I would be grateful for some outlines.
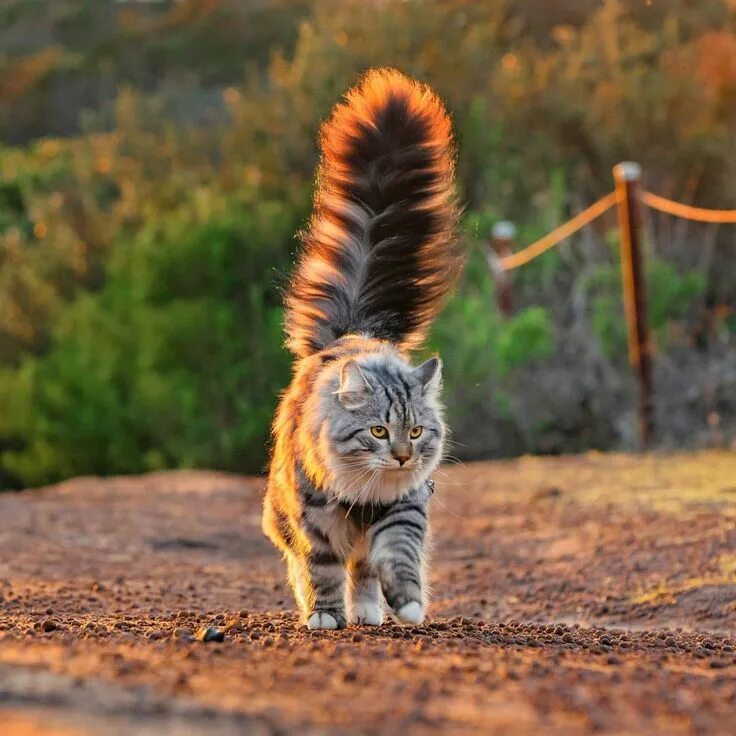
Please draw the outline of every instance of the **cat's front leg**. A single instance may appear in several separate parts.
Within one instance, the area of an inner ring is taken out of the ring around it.
[[[383,611],[381,587],[377,571],[364,559],[359,559],[351,564],[351,623],[378,626],[383,622]]]
[[[346,578],[345,563],[331,550],[313,550],[298,562],[299,570],[297,588],[302,590],[302,595],[296,594],[303,612],[308,629],[340,629],[345,627],[347,623],[345,600]]]
[[[370,548],[369,563],[377,571],[384,597],[397,618],[404,622],[418,624],[424,621],[425,609],[424,562],[427,531],[427,505],[425,499],[411,498],[398,503],[390,510],[370,530]]]

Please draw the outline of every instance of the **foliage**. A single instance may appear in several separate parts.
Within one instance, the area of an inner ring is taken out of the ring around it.
[[[500,218],[516,219],[522,244],[542,235],[612,188],[610,169],[619,159],[639,159],[651,190],[708,207],[732,207],[736,197],[736,11],[728,0],[644,4],[611,0],[596,4],[396,0],[375,5],[324,0],[241,3],[234,0],[188,0],[152,4],[11,0],[0,11],[0,126],[6,141],[25,141],[25,146],[0,146],[0,486],[42,483],[78,473],[134,472],[161,467],[208,466],[255,472],[263,467],[270,414],[289,373],[282,342],[279,288],[293,261],[294,235],[308,217],[318,126],[342,91],[368,66],[393,65],[434,85],[452,110],[459,147],[457,170],[470,258],[464,279],[432,334],[429,348],[444,355],[448,408],[458,441],[474,456],[624,445],[630,395],[624,393],[626,368],[617,250],[606,239],[616,224],[613,214],[514,274],[517,314],[501,318],[483,254],[490,226]],[[726,362],[734,357],[733,231],[677,230],[665,219],[650,222],[649,303],[659,353],[701,350],[668,377],[702,386],[715,412],[728,411],[726,370],[695,374],[688,366],[706,364],[711,351]],[[679,444],[704,422],[704,413],[682,403]],[[692,315],[702,315],[695,340]]]
[[[3,415],[0,434],[16,438],[15,447],[4,452],[1,463],[8,474],[26,483],[41,483],[74,474],[132,472],[161,468],[210,465],[228,469],[257,469],[263,465],[269,421],[279,392],[288,379],[288,359],[281,345],[281,310],[272,265],[275,247],[287,245],[296,226],[294,215],[277,202],[223,202],[224,211],[216,220],[202,219],[185,207],[162,224],[145,230],[112,257],[107,285],[99,293],[78,298],[53,328],[53,349],[43,358],[30,360],[5,383],[14,411]],[[242,274],[251,274],[251,283],[241,284]]]
[[[118,88],[128,86],[148,92],[165,89],[170,113],[189,121],[200,120],[213,102],[208,86],[239,83],[246,65],[262,70],[268,65],[273,47],[292,48],[300,22],[307,12],[309,4],[302,0],[265,0],[261,2],[243,2],[239,0],[158,0],[154,2],[81,0],[5,0],[0,8],[0,70],[6,82],[0,85],[0,136],[18,143],[40,135],[68,135],[78,131],[80,110],[96,110],[105,114],[113,105]]]
[[[450,301],[434,327],[429,348],[447,357],[445,387],[450,407],[460,406],[456,400],[463,396],[472,398],[473,388],[485,383],[491,375],[502,380],[518,366],[548,356],[553,349],[553,329],[545,309],[538,306],[528,307],[509,319],[503,319],[496,310],[493,284],[480,251],[481,243],[475,243],[456,297]]]
[[[702,299],[705,289],[705,280],[702,274],[694,271],[679,274],[673,265],[650,252],[646,261],[645,278],[647,289],[647,309],[650,328],[655,332],[660,349],[666,347],[668,339],[667,329],[675,321],[693,313],[696,300]],[[611,264],[601,264],[593,270],[584,286],[591,294],[591,324],[595,335],[600,340],[604,350],[611,357],[626,351],[626,325],[622,319],[623,305],[620,259],[617,238],[611,251],[612,259]]]

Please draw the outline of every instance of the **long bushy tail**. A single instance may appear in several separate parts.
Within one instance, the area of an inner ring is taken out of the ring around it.
[[[458,212],[454,196],[454,151],[450,121],[440,99],[429,89],[392,69],[371,70],[347,95],[345,103],[337,105],[321,132],[322,158],[318,172],[313,217],[303,237],[302,255],[286,297],[288,347],[300,357],[320,350],[345,334],[360,333],[391,341],[404,348],[417,347],[461,271],[462,258],[455,232]]]

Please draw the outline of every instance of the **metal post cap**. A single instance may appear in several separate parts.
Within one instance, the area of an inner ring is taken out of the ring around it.
[[[511,221],[499,221],[492,226],[491,235],[494,239],[501,240],[512,240],[516,234],[516,227]]]
[[[628,181],[636,181],[640,179],[642,170],[640,164],[630,161],[618,163],[613,169],[614,176],[617,180]]]

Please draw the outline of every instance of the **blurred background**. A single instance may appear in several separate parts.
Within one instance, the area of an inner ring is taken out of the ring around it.
[[[270,416],[289,377],[290,358],[283,348],[281,295],[310,206],[318,127],[340,95],[370,66],[391,65],[435,87],[451,109],[459,144],[458,175],[469,261],[462,284],[434,330],[428,350],[441,352],[446,362],[446,398],[455,440],[451,453],[462,459],[634,448],[636,389],[627,361],[615,209],[566,243],[513,273],[516,309],[509,317],[499,312],[485,258],[489,229],[501,218],[516,222],[519,247],[543,235],[613,188],[611,166],[624,159],[641,163],[647,189],[680,201],[711,208],[736,208],[736,2],[732,0],[402,0],[2,0],[0,18],[0,489],[37,485],[80,474],[132,473],[163,468],[209,467],[251,473],[265,468]],[[736,226],[698,224],[648,210],[645,221],[649,313],[653,334],[658,447],[733,446],[736,421]]]

